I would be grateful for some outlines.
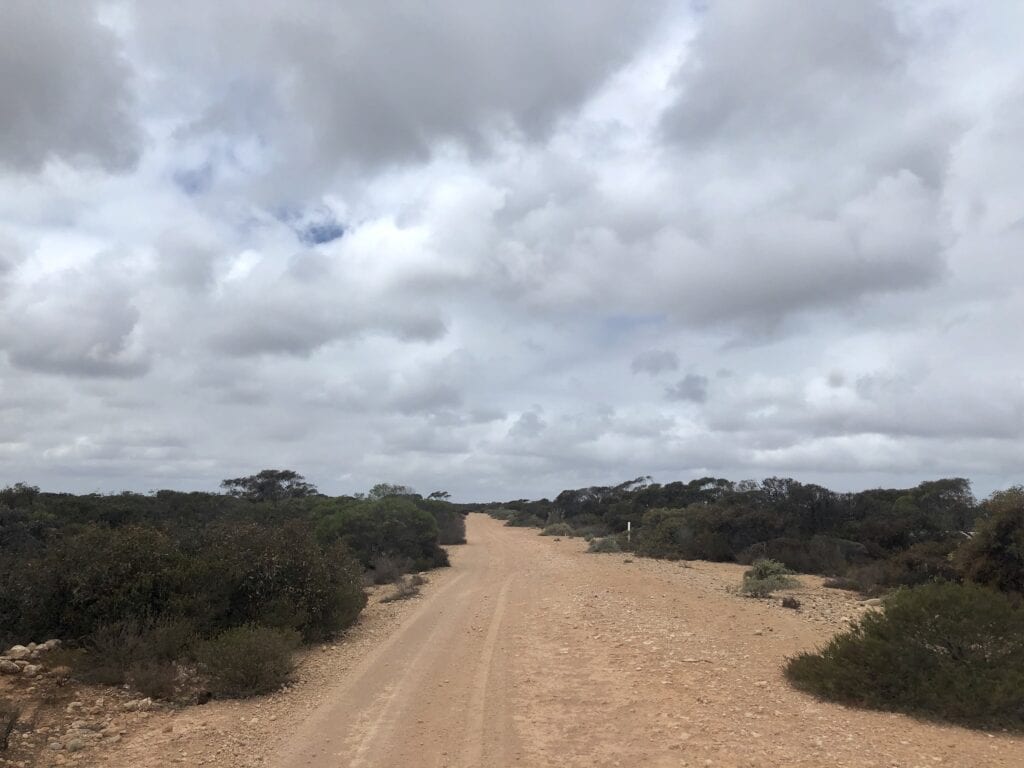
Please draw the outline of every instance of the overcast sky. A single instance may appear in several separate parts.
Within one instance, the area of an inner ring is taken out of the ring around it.
[[[241,0],[111,3],[5,0],[0,11],[0,485],[23,480],[53,491],[215,489],[221,479],[272,467],[297,469],[329,494],[362,491],[382,480],[471,500],[549,496],[566,487],[614,483],[646,473],[663,482],[711,474],[738,479],[783,475],[844,490],[969,476],[978,495],[1024,480],[1024,5],[1015,0],[650,2]]]

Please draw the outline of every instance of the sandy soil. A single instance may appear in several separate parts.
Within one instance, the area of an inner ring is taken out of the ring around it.
[[[261,700],[147,713],[117,744],[67,758],[68,763],[116,768],[152,768],[171,765],[309,767],[646,766],[942,766],[1008,768],[1024,767],[1024,738],[939,726],[896,715],[854,710],[820,702],[789,689],[780,673],[785,657],[821,643],[866,608],[848,594],[822,588],[818,579],[801,576],[801,612],[733,595],[727,589],[739,583],[742,567],[707,563],[684,564],[584,553],[585,542],[538,537],[535,530],[511,530],[481,515],[470,516],[468,545],[452,549],[454,567],[434,574],[420,599],[383,605],[374,601],[347,640],[310,654],[291,690]]]

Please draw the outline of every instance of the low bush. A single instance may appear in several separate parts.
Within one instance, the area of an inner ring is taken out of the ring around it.
[[[449,565],[448,556],[438,543],[438,525],[433,515],[416,507],[412,500],[401,497],[386,497],[377,501],[358,503],[346,503],[324,502],[332,506],[317,524],[317,534],[322,542],[342,541],[350,547],[365,568],[371,568],[374,558],[382,555],[410,559],[415,570],[425,570]]]
[[[301,636],[293,630],[264,627],[250,624],[226,630],[215,637],[197,645],[194,654],[209,682],[209,690],[217,697],[248,697],[277,690],[288,681],[294,668],[293,654],[301,642]]]
[[[395,586],[395,590],[391,594],[384,597],[379,602],[386,603],[408,599],[420,595],[420,587],[427,582],[423,577],[418,574],[416,574],[402,578]]]
[[[868,561],[867,549],[863,544],[834,537],[818,535],[805,539],[780,537],[752,545],[737,555],[736,559],[739,563],[749,564],[759,559],[770,559],[779,561],[794,571],[832,575],[842,575],[852,565],[862,564]]]
[[[750,569],[744,573],[743,580],[740,591],[749,597],[762,598],[770,597],[775,590],[792,588],[798,586],[799,582],[791,576],[792,572],[783,564],[777,561],[769,559],[761,559],[755,561]]]
[[[785,596],[781,602],[781,606],[789,609],[798,610],[801,608],[801,602],[797,598],[790,596]]]
[[[851,568],[843,576],[832,578],[825,582],[825,586],[857,591],[866,596],[878,596],[896,587],[917,585],[940,581],[959,581],[960,577],[953,562],[953,554],[959,544],[955,539],[918,542],[905,550],[894,554],[883,560],[878,560]]]
[[[545,525],[545,521],[537,515],[527,511],[516,511],[506,519],[506,525],[512,527],[530,527],[543,528]]]
[[[1010,597],[973,584],[936,583],[900,590],[886,599],[883,611],[866,614],[851,630],[835,637],[819,652],[801,654],[787,662],[786,676],[798,689],[846,704],[916,714],[974,727],[1024,729],[1024,609],[1015,607]]]
[[[129,670],[127,677],[131,687],[148,697],[170,701],[174,699],[177,689],[177,667],[173,662],[154,660],[150,659],[133,664]]]
[[[607,536],[609,537],[596,538],[591,541],[586,552],[595,553],[618,553],[622,551],[618,538],[614,536]]]
[[[575,535],[575,530],[568,524],[563,522],[561,523],[555,523],[547,526],[542,530],[540,535],[549,536],[571,537]]]
[[[438,543],[444,545],[457,545],[466,543],[466,531],[465,516],[448,502],[426,499],[422,499],[415,502],[419,506],[429,512],[435,519],[438,531]]]
[[[77,667],[77,676],[85,682],[97,684],[120,685],[126,682],[130,668],[146,656],[143,629],[136,620],[100,624],[83,642],[85,657]]]
[[[396,557],[391,555],[382,554],[374,557],[371,563],[372,571],[372,583],[380,585],[398,582],[404,574],[408,573],[412,566],[412,562],[407,558]]]

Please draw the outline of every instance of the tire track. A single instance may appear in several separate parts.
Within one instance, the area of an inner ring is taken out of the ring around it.
[[[478,664],[469,705],[466,738],[462,753],[462,764],[468,768],[483,765],[484,737],[487,689],[496,647],[507,605],[509,591],[515,577],[511,574],[504,582],[499,593]]]

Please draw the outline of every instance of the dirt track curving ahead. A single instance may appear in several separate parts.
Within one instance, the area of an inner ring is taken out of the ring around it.
[[[537,766],[901,766],[1024,767],[1024,738],[932,725],[905,717],[826,705],[787,687],[780,672],[786,656],[822,642],[865,608],[848,595],[820,588],[820,580],[802,576],[801,612],[729,594],[727,587],[738,583],[743,568],[733,565],[632,560],[629,555],[588,555],[583,541],[539,537],[535,530],[512,530],[479,514],[469,516],[469,544],[453,549],[453,568],[435,576],[422,597],[399,606],[394,613],[367,612],[368,632],[304,665],[303,682],[291,691],[260,703],[222,704],[160,716],[102,765],[258,765],[276,768],[397,768]]]

